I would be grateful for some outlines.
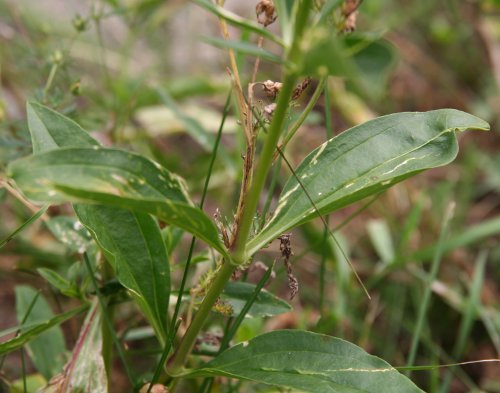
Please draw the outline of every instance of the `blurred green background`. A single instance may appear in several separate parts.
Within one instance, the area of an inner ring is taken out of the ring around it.
[[[432,296],[415,364],[432,365],[500,358],[500,2],[496,0],[363,1],[356,30],[381,35],[395,48],[395,62],[364,91],[353,90],[345,81],[334,77],[328,81],[329,100],[322,97],[286,151],[295,164],[326,138],[325,125],[331,118],[335,134],[373,117],[399,111],[422,111],[447,107],[465,110],[490,122],[492,132],[461,135],[459,158],[451,165],[422,174],[391,189],[368,206],[363,201],[328,218],[332,227],[344,224],[336,234],[374,297],[368,302],[345,265],[336,245],[324,236],[321,221],[293,231],[293,267],[302,289],[292,303],[295,311],[267,320],[246,320],[238,339],[246,339],[264,330],[280,328],[304,328],[349,339],[395,366],[405,366],[423,293],[430,285]],[[216,132],[230,83],[226,70],[227,54],[202,42],[201,37],[220,37],[217,20],[202,9],[184,0],[38,0],[0,0],[0,172],[4,172],[7,162],[32,152],[24,113],[26,100],[37,100],[73,118],[106,145],[116,145],[146,154],[185,178],[192,193],[200,194],[210,156],[210,140]],[[39,220],[0,250],[0,331],[17,325],[14,287],[24,284],[41,289],[54,310],[62,311],[72,303],[47,283],[36,270],[47,266],[67,277],[69,266],[78,266],[80,256]],[[231,217],[238,193],[244,140],[235,116],[229,118],[210,187],[206,211],[212,215],[219,208],[223,217]],[[451,378],[449,392],[500,392],[500,363],[489,362],[459,367],[412,372],[412,378],[428,392],[440,392],[447,378]],[[0,191],[0,239],[4,239],[33,213],[2,187]],[[449,204],[456,204],[443,245],[443,254],[436,280],[429,281],[431,267]],[[1,363],[0,375],[11,382],[21,377],[20,354],[12,354]],[[122,307],[116,315],[122,333],[141,324],[133,310]],[[227,8],[253,20],[255,2],[227,0]],[[256,80],[280,80],[280,69],[263,61]],[[63,326],[68,349],[73,347],[81,321],[75,319]],[[269,290],[287,298],[285,270],[281,267]],[[253,62],[240,56],[240,68],[246,83],[250,80]],[[279,253],[274,245],[257,256],[267,263]],[[171,263],[182,263],[187,247],[177,247]],[[50,207],[49,216],[68,215],[69,207]],[[123,381],[118,371],[113,385],[118,392]],[[324,297],[318,290],[319,276],[324,282]],[[131,347],[139,350],[145,346],[140,340]],[[155,362],[142,360],[145,371]],[[231,29],[231,34],[239,38],[240,31]],[[33,365],[27,364],[29,374],[34,373]],[[289,177],[285,167],[281,181]],[[200,261],[207,257],[200,248]],[[266,42],[268,50],[277,50]],[[174,275],[182,271],[174,266]]]

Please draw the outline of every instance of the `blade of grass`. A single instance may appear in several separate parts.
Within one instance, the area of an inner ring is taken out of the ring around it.
[[[24,347],[21,347],[20,351],[21,359],[22,378],[23,384],[23,392],[26,393],[28,392],[27,388],[26,371],[25,356],[25,352]]]
[[[482,222],[470,228],[460,232],[461,233],[450,238],[443,243],[442,247],[442,251],[444,254],[457,248],[471,245],[483,239],[496,235],[500,233],[500,218],[494,218],[483,222]],[[422,260],[429,259],[435,252],[438,245],[433,245],[423,249],[412,254],[409,258],[411,260]],[[398,261],[400,265],[405,261]]]
[[[222,19],[226,20],[230,24],[234,26],[249,30],[275,42],[281,46],[285,46],[283,42],[279,37],[255,23],[245,19],[219,6],[212,3],[208,0],[193,0],[196,4]]]
[[[20,324],[21,326],[25,323],[34,307],[34,306],[40,295],[40,291],[33,298],[22,320]],[[4,362],[6,357],[6,356],[7,355],[3,356],[1,361],[0,364],[0,371],[3,367]],[[17,336],[21,331],[20,327],[16,332],[15,336]]]
[[[0,355],[6,354],[19,348],[22,346],[34,337],[39,335],[52,327],[61,323],[69,319],[87,309],[89,307],[85,304],[81,306],[64,313],[57,315],[49,320],[39,323],[30,325],[29,324],[30,328],[25,330],[23,333],[9,340],[0,343]]]
[[[208,188],[208,187],[220,142],[225,121],[229,112],[231,100],[231,92],[229,92],[225,103],[221,120],[216,139],[213,148],[211,159],[207,173],[199,206],[201,210],[203,208]],[[179,290],[179,296],[178,296],[171,324],[172,328],[171,331],[174,332],[173,328],[177,322],[178,317],[186,283],[195,243],[195,237],[192,237],[191,243],[182,278]],[[170,342],[175,337],[172,332],[169,338]]]
[[[327,228],[324,228],[323,235],[322,248],[324,251],[322,252],[320,264],[320,274],[319,297],[319,309],[322,316],[325,310],[325,301],[326,279],[326,271],[327,253],[325,250],[326,246],[327,246],[328,234]],[[322,80],[323,91],[323,95],[325,102],[324,106],[326,139],[329,140],[334,136],[332,119],[331,112],[331,106],[329,94],[328,89],[328,83],[326,83],[327,77]],[[329,228],[330,218],[329,216],[325,219]],[[319,85],[317,89],[319,91]]]
[[[470,294],[463,314],[463,318],[460,325],[458,337],[456,341],[452,355],[454,359],[458,359],[462,354],[465,348],[468,336],[471,330],[473,323],[477,316],[480,303],[480,296],[482,287],[484,280],[485,267],[488,255],[486,251],[483,250],[478,256],[470,289]],[[449,389],[452,378],[452,373],[447,372],[442,383],[440,391],[442,393],[447,393]]]
[[[421,337],[423,325],[429,307],[432,290],[432,284],[436,278],[443,254],[442,246],[448,233],[448,227],[453,215],[454,204],[453,202],[449,204],[444,216],[441,231],[435,253],[433,259],[430,273],[427,280],[419,310],[416,325],[413,334],[412,341],[407,361],[407,367],[413,366]],[[409,378],[411,374],[411,369],[406,374]]]
[[[421,343],[431,355],[444,364],[438,364],[407,367],[406,366],[394,367],[400,371],[411,370],[419,371],[422,370],[437,370],[441,368],[452,367],[456,365],[450,355],[428,335],[423,335],[421,338]],[[476,383],[461,368],[457,368],[455,371],[469,390],[475,392],[480,390]],[[401,324],[407,332],[411,332],[414,327],[413,323],[407,319],[402,319],[400,322]],[[432,392],[437,392],[434,390],[428,390]]]
[[[20,233],[44,214],[47,210],[50,205],[46,204],[26,221],[15,230],[8,236],[3,240],[0,243],[0,249],[13,239]]]

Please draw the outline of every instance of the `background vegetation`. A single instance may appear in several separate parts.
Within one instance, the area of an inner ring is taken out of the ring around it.
[[[236,340],[246,340],[260,332],[281,328],[300,328],[342,337],[397,366],[405,366],[426,289],[432,290],[415,364],[428,366],[500,357],[500,213],[500,141],[498,127],[500,120],[500,3],[494,0],[400,1],[365,1],[360,8],[356,29],[381,34],[394,46],[395,62],[363,92],[334,77],[328,81],[328,97],[322,96],[295,138],[287,145],[287,156],[295,165],[332,132],[337,133],[376,116],[399,111],[422,111],[446,107],[464,110],[489,121],[493,133],[465,135],[460,139],[461,154],[453,164],[442,169],[436,169],[394,187],[368,205],[364,202],[329,216],[330,227],[341,226],[336,233],[373,297],[369,302],[343,262],[337,245],[325,235],[320,220],[292,232],[293,272],[299,282],[299,293],[291,302],[293,311],[266,320],[246,319]],[[145,154],[187,179],[190,192],[201,196],[207,167],[211,158],[210,149],[230,86],[226,52],[206,44],[201,37],[219,37],[217,20],[200,7],[185,1],[130,0],[74,1],[1,1],[0,8],[0,168],[3,172],[8,162],[32,152],[25,114],[26,100],[37,100],[76,120],[105,145],[114,145]],[[39,289],[49,304],[41,305],[41,317],[69,310],[80,303],[73,297],[82,287],[48,284],[46,267],[70,281],[89,285],[78,249],[77,233],[36,221],[0,250],[0,330],[5,332],[22,321],[29,304],[22,298]],[[229,116],[209,190],[204,211],[227,219],[238,196],[243,139],[234,116]],[[61,370],[64,360],[59,350],[74,347],[82,321],[82,315],[62,325],[64,336],[54,331],[49,348],[28,351],[47,354],[47,359],[27,359],[20,350],[0,360],[2,379],[22,388],[23,375],[36,387]],[[451,392],[485,391],[500,392],[499,363],[480,363],[459,367],[412,372],[412,379],[428,392],[443,391],[447,377]],[[146,380],[151,376],[158,353],[152,334],[133,305],[118,298],[114,316],[117,336],[126,343],[136,373]],[[0,191],[0,239],[5,239],[34,213],[3,187]],[[277,275],[267,289],[285,299],[289,294],[284,266],[277,266]],[[210,262],[210,255],[200,246],[196,253],[197,268],[189,283],[194,286]],[[173,281],[179,282],[187,247],[177,247],[171,258]],[[256,80],[280,80],[279,67],[263,61]],[[253,19],[254,2],[227,1],[227,8]],[[113,391],[126,391],[128,382],[118,361],[113,374]],[[49,208],[47,217],[67,217],[72,210],[66,205]],[[258,256],[267,263],[279,255],[278,245],[273,245]],[[253,62],[238,57],[244,76],[251,77]],[[444,236],[442,258],[435,259],[439,236]],[[211,328],[215,335],[223,328],[221,319],[215,319]],[[300,102],[306,103],[318,81],[314,81]],[[451,204],[455,206],[453,217],[447,223],[446,214]],[[289,175],[283,167],[276,189]],[[166,232],[166,241],[175,242],[175,232]],[[249,274],[254,282],[262,273],[257,271]],[[189,244],[190,236],[183,236],[179,242]]]

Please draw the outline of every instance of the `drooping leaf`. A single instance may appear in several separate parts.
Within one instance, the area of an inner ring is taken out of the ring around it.
[[[352,128],[324,143],[307,156],[295,171],[297,177],[291,176],[285,185],[278,202],[277,208],[267,225],[249,242],[248,253],[251,255],[282,233],[314,218],[317,214],[308,197],[310,197],[321,214],[327,214],[370,195],[383,191],[396,183],[424,170],[444,165],[452,161],[458,153],[458,146],[455,132],[469,129],[488,130],[489,126],[486,122],[472,115],[454,109],[443,109],[422,113],[399,113],[381,117]],[[303,191],[301,184],[307,191],[308,195]]]
[[[158,225],[149,215],[109,206],[95,206],[75,205],[74,209],[79,215],[81,220],[92,233],[115,269],[117,277],[121,284],[130,290],[138,304],[154,328],[161,341],[165,339],[166,331],[166,318],[170,289],[170,275],[167,252]],[[99,144],[93,139],[78,125],[66,117],[39,104],[28,104],[28,116],[35,153],[42,153],[52,148],[75,147],[91,147],[97,149]],[[116,180],[123,183],[126,179],[132,183],[136,182],[137,188],[147,195],[154,195],[159,198],[168,198],[190,203],[181,180],[156,164],[140,156],[127,156],[124,151],[114,157],[122,156],[114,163],[125,171],[122,178],[120,171],[110,175]],[[85,250],[90,239],[87,230],[81,226],[80,222],[68,217],[56,217],[48,222],[49,229],[62,241],[67,244],[75,251],[81,252]],[[64,293],[77,295],[68,281],[69,288],[64,287],[65,283],[52,272],[45,271],[40,272]],[[97,161],[94,174],[102,170],[106,163]],[[127,165],[123,165],[123,159],[129,161]]]
[[[14,330],[23,329],[22,333],[11,339],[4,342],[0,343],[0,356],[18,349],[28,342],[54,326],[58,325],[83,311],[89,307],[86,304],[61,314],[59,314],[48,320],[38,323],[24,324]],[[4,335],[13,330],[8,328],[8,332],[0,332],[0,336]]]
[[[261,290],[255,302],[253,302],[247,316],[254,317],[268,317],[288,312],[293,309],[289,304],[269,292],[265,290]],[[221,299],[229,303],[232,307],[233,315],[238,315],[247,301],[253,294],[255,290],[255,285],[253,284],[241,282],[229,282],[224,286],[224,291],[221,296]]]
[[[282,330],[264,334],[244,343],[239,344],[227,350],[216,358],[190,373],[188,376],[222,376],[247,380],[313,393],[356,393],[378,393],[382,391],[386,393],[421,393],[422,391],[407,378],[380,358],[370,355],[352,343],[333,337],[309,332],[294,330]]]
[[[9,174],[28,198],[38,201],[98,203],[153,214],[166,222],[184,229],[203,240],[226,256],[225,248],[220,240],[214,223],[199,209],[192,204],[186,194],[181,180],[160,166],[141,156],[120,150],[94,147],[96,148],[72,148],[55,150],[14,161],[9,167]]]
[[[53,150],[16,161],[11,165],[11,169],[18,168],[17,163],[32,160],[35,167],[30,170],[25,168],[26,172],[22,171],[27,178],[19,177],[31,199],[38,201],[44,199],[43,183],[51,182],[51,177],[70,187],[76,187],[80,184],[81,189],[119,196],[123,195],[147,198],[167,199],[178,202],[190,203],[181,180],[157,164],[139,155],[121,150],[96,147],[94,148],[68,148]],[[38,180],[31,178],[32,174],[38,176]],[[26,181],[33,182],[31,186],[27,185]]]
[[[157,223],[150,215],[107,206],[75,205],[75,210],[82,224],[90,231],[112,265],[121,284],[129,290],[153,327],[159,339],[164,342],[167,332],[167,315],[170,290],[170,273],[168,255]]]
[[[64,338],[60,327],[56,325],[39,336],[32,339],[26,345],[27,351],[37,370],[48,379],[58,372],[65,362],[64,356],[65,348]],[[53,312],[44,297],[31,287],[24,285],[20,285],[15,288],[16,300],[16,312],[18,321],[28,323],[37,323],[50,320],[53,316]],[[29,308],[36,296],[36,301],[33,307]],[[24,333],[22,328],[20,334]]]
[[[35,102],[27,102],[27,113],[28,123],[31,135],[34,154],[62,147],[96,146],[100,144],[94,139],[74,121],[58,113],[47,107]]]
[[[102,338],[101,311],[96,300],[94,302],[81,329],[80,334],[72,353],[71,358],[61,373],[50,380],[48,385],[40,392],[53,393],[83,392],[104,393],[108,392],[108,384],[104,361],[102,355]]]

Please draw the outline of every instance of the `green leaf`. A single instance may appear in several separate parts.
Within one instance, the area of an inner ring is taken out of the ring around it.
[[[370,195],[383,191],[396,183],[424,170],[444,165],[452,161],[458,153],[458,147],[455,131],[462,131],[468,129],[489,130],[488,123],[472,115],[454,109],[443,109],[434,111],[419,113],[399,113],[381,117],[352,128],[324,143],[307,156],[295,171],[295,175],[289,178],[283,189],[273,216],[264,228],[248,243],[247,252],[251,255],[281,234],[316,217],[317,213],[309,200],[308,194],[321,215],[330,213]],[[303,191],[302,186],[307,190],[308,195]]]
[[[102,355],[102,326],[101,321],[102,317],[100,309],[97,301],[95,301],[86,318],[82,326],[79,337],[73,350],[71,358],[68,362],[61,374],[57,375],[46,387],[40,390],[40,392],[52,393],[67,392],[83,392],[104,393],[108,392],[108,385],[106,372],[104,362]]]
[[[396,63],[396,55],[393,46],[388,42],[375,36],[371,35],[350,34],[344,38],[344,42],[349,52],[353,52],[352,60],[360,76],[359,83],[363,89],[363,92],[367,92],[372,94],[376,97],[384,93],[386,84],[390,71]]]
[[[154,328],[159,339],[164,342],[166,336],[168,303],[170,291],[170,274],[167,252],[157,223],[149,215],[109,206],[75,206],[74,208],[84,225],[91,231],[97,242],[103,249],[114,269],[121,284],[130,290],[138,304]],[[153,162],[137,155],[130,155],[122,151],[114,151],[110,160],[96,161],[91,174],[96,175],[107,170],[109,175],[116,181],[136,185],[128,188],[129,192],[190,203],[181,180]],[[88,146],[98,150],[98,143],[73,121],[39,104],[28,104],[28,114],[33,143],[36,154],[51,148],[79,146]],[[77,220],[67,217],[58,217],[48,222],[48,227],[63,243],[67,244],[75,251],[81,252],[87,249],[90,236]],[[65,289],[62,277],[56,277],[54,272],[43,271],[44,276],[64,293],[73,294],[72,285],[68,282],[69,287]],[[109,173],[111,163],[115,164],[117,172]],[[88,169],[81,166],[82,174]],[[88,157],[94,157],[92,151]]]
[[[191,204],[181,180],[159,165],[139,155],[121,150],[96,147],[92,148],[67,148],[49,151],[16,161],[10,166],[14,171],[30,161],[35,167],[31,169],[25,168],[20,172],[27,177],[18,178],[25,187],[29,197],[36,201],[44,200],[47,193],[44,189],[43,184],[51,182],[51,178],[69,187],[77,187],[79,183],[81,189],[118,196],[124,196],[165,199]],[[35,180],[31,175],[39,176]]]
[[[286,46],[290,46],[292,42],[293,36],[294,23],[293,12],[293,8],[294,0],[278,0],[274,2],[276,8],[276,12],[278,17],[279,25],[281,29],[283,40]]]
[[[54,375],[61,369],[64,364],[64,360],[65,344],[63,335],[59,326],[53,326],[51,329],[46,331],[41,335],[30,340],[26,345],[27,351],[36,368],[46,379],[50,379]],[[15,288],[16,300],[16,311],[18,322],[33,323],[47,321],[54,317],[51,309],[44,297],[35,290],[28,286],[22,285]],[[35,304],[31,309],[31,305],[35,297],[37,297]],[[22,328],[20,334],[24,334]]]
[[[23,325],[19,328],[23,330],[23,332],[17,336],[7,341],[0,343],[0,355],[3,355],[18,349],[28,342],[54,326],[58,325],[83,311],[89,307],[86,304],[79,307],[58,315],[50,319],[33,325],[32,323]],[[1,332],[0,335],[1,336],[6,332]],[[13,329],[9,329],[10,332]]]
[[[330,28],[322,27],[316,27],[307,31],[303,41],[302,49],[303,53],[301,57],[300,73],[306,75],[316,75],[323,77],[328,75],[343,76],[354,78],[356,74],[355,66],[349,56],[342,40],[333,33]]]
[[[215,4],[208,0],[193,0],[196,4],[204,8],[208,11],[217,16],[225,20],[230,24],[237,27],[251,31],[257,34],[273,41],[283,46],[283,43],[279,37],[275,35],[267,29],[262,28],[260,25],[252,21],[243,18],[231,12],[226,9]]]
[[[262,48],[247,42],[241,41],[227,40],[209,37],[206,37],[202,40],[205,42],[216,47],[224,49],[231,49],[238,53],[251,56],[258,57],[265,60],[279,64],[283,64],[283,60],[278,56]]]
[[[119,150],[94,147],[95,148],[74,148],[54,150],[15,161],[9,167],[9,174],[28,198],[37,201],[98,203],[153,214],[168,223],[178,226],[203,240],[227,257],[227,253],[219,237],[214,223],[198,208],[193,205],[188,198],[181,180],[157,164],[139,155]]]
[[[222,376],[254,381],[312,393],[352,393],[356,392],[371,393],[400,393],[423,392],[418,387],[383,360],[367,353],[352,343],[336,338],[309,332],[293,330],[282,330],[264,334],[244,343],[234,346],[200,368],[192,372],[187,376]]]
[[[354,89],[361,94],[369,93],[375,97],[383,93],[389,72],[396,61],[395,49],[386,41],[373,34],[351,34],[345,37],[333,35],[329,28],[318,27],[310,30],[305,38],[304,51],[302,58],[301,73],[311,75],[315,74],[320,76],[331,75],[345,77],[350,81]]]
[[[158,224],[150,215],[106,206],[74,205],[75,210],[81,222],[92,234],[96,241],[103,250],[108,260],[115,269],[117,277],[121,284],[128,289],[151,324],[161,342],[165,342],[167,330],[167,315],[170,290],[170,272],[167,253]]]
[[[289,304],[269,292],[265,290],[261,290],[256,300],[252,304],[247,316],[252,317],[268,317],[288,312],[293,309]],[[227,302],[232,306],[233,314],[235,316],[239,314],[249,298],[253,295],[256,286],[253,284],[241,282],[229,282],[224,286],[224,291],[221,296],[221,299]]]
[[[37,270],[40,275],[63,294],[67,296],[76,298],[80,297],[80,292],[78,286],[70,281],[63,277],[53,270],[48,268],[38,268]]]
[[[68,247],[71,251],[76,252],[83,253],[87,248],[92,239],[88,231],[81,225],[79,221],[72,217],[64,216],[60,216],[49,219],[46,224],[53,235],[60,241]]]
[[[68,147],[95,146],[100,145],[93,138],[74,121],[42,105],[35,102],[27,102],[27,111],[28,123],[31,135],[34,154],[62,147]]]

